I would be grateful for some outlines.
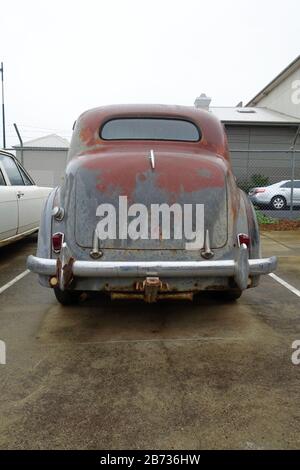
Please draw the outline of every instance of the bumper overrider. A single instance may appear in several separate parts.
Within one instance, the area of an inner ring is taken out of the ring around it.
[[[275,257],[256,259],[249,259],[247,246],[243,243],[237,250],[235,259],[230,260],[186,261],[89,261],[75,260],[70,254],[66,243],[63,244],[59,259],[50,259],[37,257],[32,255],[28,257],[27,264],[28,269],[33,272],[45,276],[56,276],[60,288],[63,290],[67,288],[73,278],[145,278],[155,276],[162,278],[173,278],[230,277],[234,279],[238,287],[243,290],[247,288],[249,275],[258,275],[267,274],[275,270],[277,265],[277,258]]]

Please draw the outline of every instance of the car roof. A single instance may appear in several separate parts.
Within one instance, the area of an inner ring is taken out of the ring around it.
[[[0,150],[0,154],[12,157],[14,157],[15,159],[15,155],[5,150],[1,149]]]
[[[208,121],[214,120],[217,124],[220,120],[211,113],[202,109],[196,108],[191,106],[156,104],[120,104],[114,105],[102,106],[90,109],[81,114],[79,118],[88,115],[96,115],[102,122],[108,119],[113,119],[117,117],[161,117],[189,119],[200,126],[205,121],[210,120]]]
[[[185,144],[191,148],[193,144],[197,148],[202,148],[210,151],[223,157],[229,161],[230,160],[226,135],[223,124],[218,118],[208,111],[190,106],[169,105],[155,104],[121,104],[119,105],[113,105],[97,107],[86,111],[80,115],[76,122],[69,151],[69,159],[88,151],[106,146],[107,147],[108,143],[100,138],[99,132],[102,125],[107,121],[119,118],[157,118],[180,119],[191,121],[201,130],[202,137],[199,142]],[[114,141],[110,141],[112,146]]]

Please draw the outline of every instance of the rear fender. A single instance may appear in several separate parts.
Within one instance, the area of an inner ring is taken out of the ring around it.
[[[45,202],[42,212],[39,231],[38,238],[37,252],[37,256],[45,258],[50,259],[52,250],[51,248],[52,230],[52,209],[55,203],[56,197],[58,192],[58,188],[56,187],[49,193],[48,197]],[[41,285],[49,287],[48,278],[49,277],[45,276],[39,275],[39,281]]]
[[[244,233],[250,236],[249,257],[250,259],[257,258],[261,257],[260,243],[259,236],[259,230],[256,216],[254,208],[251,202],[246,194],[241,190],[239,190],[240,198],[240,202],[238,215],[236,225],[236,236],[240,233]]]
[[[241,201],[240,210],[242,209],[243,214],[239,214],[238,222],[237,227],[237,233],[246,233],[250,236],[249,259],[261,258],[261,253],[259,231],[256,214],[253,205],[247,195],[240,189],[241,197]],[[260,275],[255,275],[251,277],[251,287],[256,287],[259,283]],[[245,231],[241,228],[246,226]]]
[[[250,258],[260,258],[261,256],[260,242],[259,229],[257,221],[256,213],[255,212],[254,207],[248,196],[241,190],[243,201],[244,201],[247,218],[248,230],[248,234],[250,238]]]

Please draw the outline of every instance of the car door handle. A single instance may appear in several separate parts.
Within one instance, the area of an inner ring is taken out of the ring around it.
[[[24,193],[20,191],[17,192],[17,197],[20,198],[25,195],[24,194]]]

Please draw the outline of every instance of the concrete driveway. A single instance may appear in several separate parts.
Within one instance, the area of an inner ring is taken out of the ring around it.
[[[207,294],[193,303],[163,303],[151,305],[140,303],[112,303],[100,297],[69,308],[58,306],[51,290],[40,287],[34,274],[28,274],[0,294],[0,339],[7,343],[7,364],[0,366],[0,449],[70,449],[126,449],[184,449],[225,448],[248,449],[299,448],[300,412],[299,407],[300,367],[291,363],[291,343],[300,337],[300,297],[269,276],[263,278],[259,287],[248,291],[234,304],[223,303]],[[278,276],[300,290],[300,231],[294,232],[270,232],[262,236],[264,256],[275,254],[280,257]],[[35,236],[0,250],[0,289],[23,271],[26,256],[35,251]]]

